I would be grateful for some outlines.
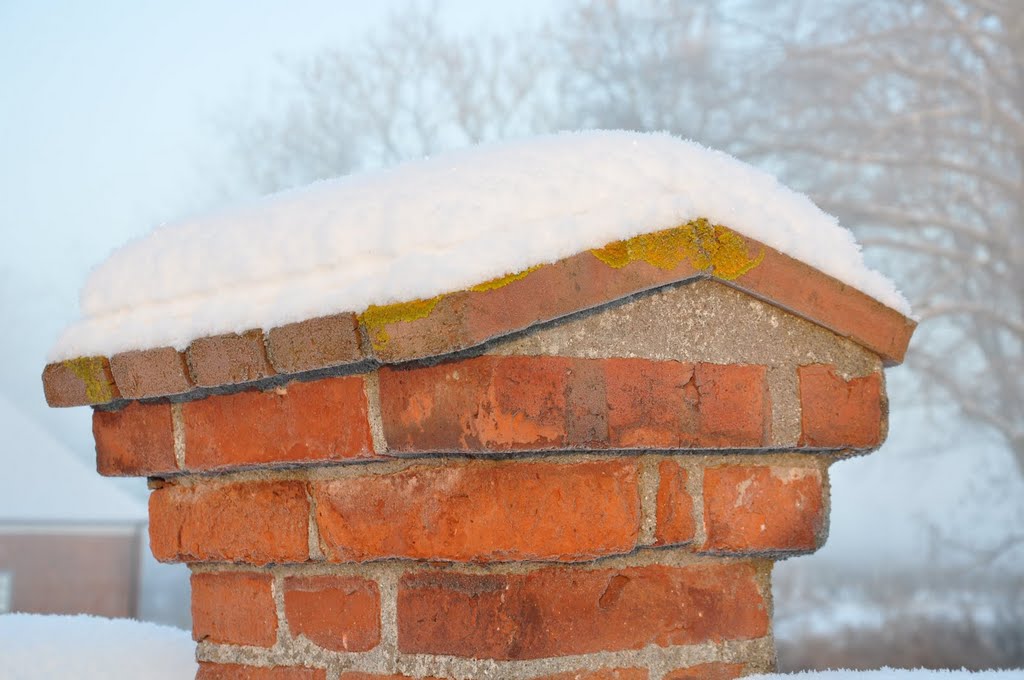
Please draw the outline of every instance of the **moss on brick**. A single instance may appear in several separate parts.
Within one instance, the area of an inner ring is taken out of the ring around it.
[[[88,403],[93,404],[105,403],[115,399],[110,382],[106,376],[106,359],[101,356],[91,356],[72,359],[62,362],[73,374],[83,382]]]
[[[633,262],[643,261],[664,270],[674,269],[685,261],[696,269],[709,270],[717,277],[728,280],[735,279],[759,265],[765,255],[763,249],[757,256],[752,256],[747,252],[745,239],[722,225],[713,225],[703,217],[680,226],[611,243],[601,248],[589,251],[608,266],[619,269]]]

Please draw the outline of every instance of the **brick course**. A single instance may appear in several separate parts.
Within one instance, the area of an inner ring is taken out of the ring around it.
[[[648,645],[669,646],[757,638],[768,633],[768,610],[758,587],[754,566],[744,563],[686,566],[682,567],[655,566],[588,570],[573,568],[545,569],[523,574],[472,574],[424,572],[408,574],[400,581],[398,595],[398,642],[400,652],[451,655],[470,658],[531,659],[606,651],[639,649]]]
[[[313,484],[321,544],[327,559],[334,561],[361,561],[393,557],[482,562],[539,559],[575,561],[631,551],[636,545],[639,529],[638,465],[634,459],[566,464],[539,462],[479,462],[429,467],[418,466],[392,473],[351,476]]]

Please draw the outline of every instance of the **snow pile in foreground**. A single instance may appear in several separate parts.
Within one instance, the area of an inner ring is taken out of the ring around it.
[[[195,644],[187,632],[179,629],[126,619],[108,619],[90,616],[56,616],[25,614],[0,615],[0,677],[4,680],[48,680],[63,679],[86,680],[191,680],[196,673]]]
[[[805,197],[781,185],[775,178],[728,155],[669,135],[611,131],[589,131],[541,137],[519,142],[476,147],[379,171],[324,181],[221,212],[162,227],[120,249],[92,273],[81,293],[82,319],[67,329],[50,352],[50,361],[166,345],[182,349],[195,337],[272,326],[338,312],[360,312],[370,305],[430,298],[643,233],[673,227],[701,217],[723,224],[790,255],[862,291],[906,315],[910,306],[889,280],[865,265],[854,236]]]
[[[198,667],[194,659],[194,645],[188,633],[178,629],[125,619],[106,619],[89,616],[49,616],[25,614],[0,615],[0,677],[4,680],[47,680],[61,678],[80,680],[192,680]],[[940,671],[883,669],[879,671],[839,671],[804,673],[793,675],[757,675],[762,680],[789,678],[840,680],[923,680],[928,677],[943,680],[1007,680],[1024,678],[1024,670],[976,673]]]

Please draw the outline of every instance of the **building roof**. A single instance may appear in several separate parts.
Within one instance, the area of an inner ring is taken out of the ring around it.
[[[122,491],[112,482],[100,477],[54,437],[4,396],[0,395],[0,429],[4,434],[4,474],[0,476],[0,523],[128,523],[145,522],[147,515],[145,505]]]
[[[452,353],[548,321],[658,287],[703,278],[715,278],[855,340],[891,364],[900,362],[914,327],[908,303],[887,278],[867,267],[851,234],[806,198],[779,184],[773,177],[722,153],[663,134],[588,131],[460,151],[382,171],[338,179],[270,197],[243,207],[161,228],[118,251],[92,274],[82,293],[83,318],[67,329],[53,348],[44,378],[49,403],[60,406],[148,397],[367,360],[394,363]],[[289,360],[297,344],[335,344],[342,335],[345,352],[313,362]],[[212,351],[215,361],[246,365],[211,382],[196,369]],[[138,383],[139,366],[164,378],[152,390]],[[216,340],[226,334],[236,334],[227,344]]]

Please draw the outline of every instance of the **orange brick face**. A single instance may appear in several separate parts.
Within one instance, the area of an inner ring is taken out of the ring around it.
[[[817,547],[824,521],[824,495],[822,475],[819,469],[781,466],[736,466],[707,467],[704,472],[704,513],[706,533],[705,549],[725,552],[808,551]]]
[[[256,464],[340,460],[371,456],[373,451],[363,378],[358,376],[325,379],[309,382],[294,382],[284,387],[268,391],[249,391],[212,397],[183,404],[186,468],[207,469]]]
[[[219,573],[195,573],[191,578],[192,598],[193,638],[198,641],[266,647],[274,646],[277,635],[277,617],[271,589],[271,575],[241,572],[223,572]]]
[[[357,652],[370,650],[380,642],[380,596],[377,584],[369,580],[353,577],[314,576],[310,577],[289,577],[284,580],[284,598],[286,615],[292,635],[302,635],[317,645],[329,650],[343,652]]]
[[[333,561],[358,561],[394,557],[466,561],[491,561],[537,559],[578,560],[631,551],[636,545],[640,520],[637,462],[633,459],[565,464],[543,462],[485,461],[429,467],[419,466],[393,473],[344,477],[324,482],[313,482],[318,527],[325,555]]]
[[[761,637],[768,632],[768,615],[750,563],[681,566],[651,566],[620,569],[581,570],[576,568],[544,569],[525,574],[498,574],[476,575],[441,572],[407,574],[398,585],[398,640],[401,653],[448,654],[470,658],[527,659],[640,648],[651,644],[664,646]]]
[[[274,562],[300,562],[308,559],[308,520],[309,508],[305,484],[300,482],[252,482],[223,484],[203,483],[193,486],[169,485],[152,492],[149,505],[151,550],[158,560],[198,562],[211,561],[243,562],[258,565]]]
[[[883,392],[881,373],[876,373],[847,381],[835,372],[834,367],[826,365],[799,366],[798,372],[802,419],[800,446],[828,448],[872,448],[882,444]]]
[[[139,476],[175,472],[177,468],[174,447],[173,425],[170,404],[144,404],[133,402],[121,410],[109,412],[93,411],[93,431],[96,447],[98,472],[108,476]]]
[[[667,460],[659,463],[659,481],[657,495],[657,508],[655,536],[657,545],[670,545],[687,543],[693,540],[695,531],[695,523],[693,513],[693,501],[686,487],[688,476],[687,471],[677,461]]]
[[[396,452],[461,451],[471,452],[528,451],[571,448],[664,449],[722,447],[743,448],[763,445],[768,441],[770,417],[764,366],[698,364],[640,359],[586,359],[541,356],[523,357],[484,356],[432,366],[401,370],[385,368],[379,373],[383,428],[390,448]]]
[[[289,666],[262,667],[246,666],[234,664],[218,664],[206,662],[201,662],[195,680],[326,680],[326,670]]]

